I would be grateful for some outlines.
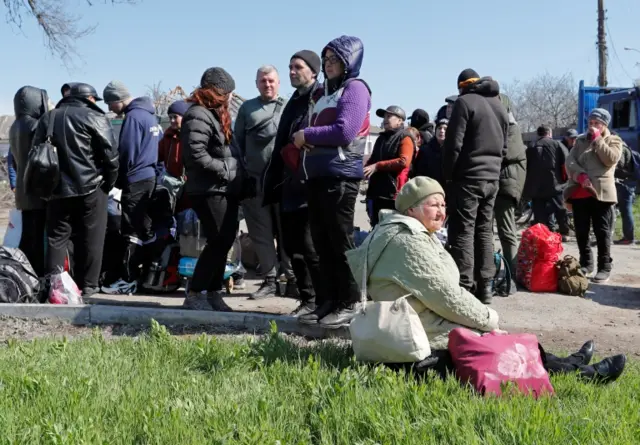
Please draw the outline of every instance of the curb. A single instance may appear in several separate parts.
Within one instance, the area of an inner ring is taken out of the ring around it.
[[[153,318],[160,324],[193,326],[202,325],[211,325],[231,328],[251,332],[264,332],[269,330],[271,321],[275,321],[279,332],[320,339],[325,338],[349,338],[348,328],[332,329],[327,329],[318,325],[305,325],[298,323],[297,319],[291,316],[245,312],[225,312],[199,311],[184,309],[169,309],[145,307],[134,307],[103,305],[60,305],[38,304],[0,304],[0,316],[28,319],[58,319],[77,325],[123,324],[128,325],[148,325]]]

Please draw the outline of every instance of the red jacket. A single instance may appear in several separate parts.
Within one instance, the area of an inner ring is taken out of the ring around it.
[[[159,144],[158,162],[163,162],[166,170],[170,175],[179,178],[184,177],[184,169],[182,157],[179,131],[173,129],[173,128],[169,128],[165,131],[164,135]]]

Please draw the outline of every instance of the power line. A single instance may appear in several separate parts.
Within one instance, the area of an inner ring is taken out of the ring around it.
[[[614,55],[620,66],[625,75],[633,82],[634,80],[632,76],[627,72],[621,60],[618,55],[614,42],[613,38],[608,26],[608,23],[605,22],[606,29],[609,36],[609,38]]]

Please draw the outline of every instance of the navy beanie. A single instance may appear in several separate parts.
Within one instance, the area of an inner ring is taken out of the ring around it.
[[[168,110],[168,114],[174,114],[182,116],[184,115],[190,106],[191,105],[183,100],[179,100],[174,102],[173,102],[170,106]]]

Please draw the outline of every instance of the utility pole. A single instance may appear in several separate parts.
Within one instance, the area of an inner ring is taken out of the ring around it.
[[[599,66],[598,85],[605,88],[608,84],[607,77],[607,48],[606,43],[605,20],[604,0],[598,0],[598,54]]]

